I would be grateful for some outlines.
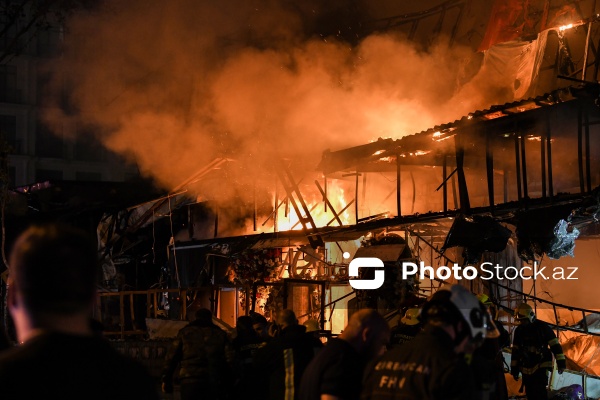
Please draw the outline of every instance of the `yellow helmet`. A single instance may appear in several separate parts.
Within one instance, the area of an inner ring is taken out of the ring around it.
[[[303,323],[303,324],[306,328],[306,332],[312,332],[319,331],[320,329],[319,323],[317,320],[313,319],[308,319],[308,320]]]
[[[520,323],[525,322],[523,321],[527,320],[532,323],[535,318],[535,314],[532,308],[529,304],[525,303],[521,303],[515,310],[514,314],[514,318]]]
[[[419,317],[420,313],[420,309],[418,308],[409,308],[401,319],[401,322],[406,325],[416,325],[420,323]]]
[[[480,303],[487,307],[493,304],[488,295],[486,294],[481,294],[477,295],[477,298]]]

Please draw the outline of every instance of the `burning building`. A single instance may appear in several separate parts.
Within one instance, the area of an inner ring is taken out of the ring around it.
[[[88,14],[71,27],[87,39],[85,43],[70,39],[61,66],[73,82],[70,98],[86,123],[107,127],[101,139],[108,148],[134,157],[143,171],[169,190],[163,198],[106,216],[99,227],[105,290],[99,313],[118,315],[107,323],[118,336],[143,332],[145,318],[182,318],[195,307],[210,306],[225,323],[253,310],[268,315],[289,306],[304,319],[317,319],[323,331],[340,332],[350,311],[369,304],[391,317],[441,284],[434,279],[404,279],[398,272],[400,263],[421,261],[435,268],[454,263],[464,266],[486,261],[507,266],[520,266],[572,254],[575,237],[596,238],[600,171],[596,128],[600,122],[597,48],[599,33],[595,2],[497,1],[480,11],[474,1],[450,0],[422,9],[374,19],[349,34],[314,36],[302,31],[304,10],[295,13],[279,4],[272,10],[263,2],[255,10],[202,7],[183,1],[162,9],[120,5],[118,14]],[[556,314],[556,326],[588,320],[592,308],[542,297],[543,283],[501,279],[471,282],[473,291],[486,291],[507,310],[531,295]],[[378,257],[384,262],[387,280],[378,292],[355,291],[348,283],[348,265],[355,257]],[[472,39],[481,14],[491,19],[480,40]],[[49,122],[72,117],[56,106],[46,113]],[[585,323],[571,330],[594,334]],[[576,310],[582,318],[567,316],[568,308]],[[153,40],[151,52],[141,37]]]

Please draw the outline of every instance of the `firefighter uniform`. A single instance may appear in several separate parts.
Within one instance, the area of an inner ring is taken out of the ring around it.
[[[361,400],[406,400],[411,399],[432,400],[436,399],[453,400],[467,400],[473,398],[473,389],[474,385],[471,371],[462,356],[453,352],[454,344],[450,336],[442,328],[428,326],[425,330],[414,338],[409,345],[397,347],[385,353],[374,365],[366,375]]]
[[[462,352],[475,348],[486,338],[498,337],[498,333],[487,310],[480,304],[476,297],[461,285],[453,285],[439,289],[422,308],[421,315],[425,328],[409,343],[397,347],[386,353],[366,371],[361,400],[469,400],[474,398],[474,382],[472,372],[465,360]]]
[[[180,363],[179,379],[181,383],[181,399],[196,398],[198,393],[202,393],[203,398],[212,400],[224,398],[231,383],[232,370],[230,366],[233,356],[233,350],[226,333],[211,322],[198,319],[181,329],[167,352],[162,377],[164,391],[168,393],[172,391],[172,382],[173,374]]]
[[[422,325],[419,319],[420,309],[418,308],[409,308],[404,315],[397,326],[391,330],[390,347],[394,347],[413,340],[418,333],[422,330]]]
[[[560,374],[566,367],[566,360],[561,346],[557,337],[547,323],[536,319],[530,306],[526,304],[518,307],[515,317],[522,323],[515,329],[513,340],[511,362],[511,373],[516,380],[521,372],[523,376],[523,382],[528,400],[544,400],[548,399],[546,387],[548,383],[548,372],[553,366],[552,353],[557,361],[557,367]]]

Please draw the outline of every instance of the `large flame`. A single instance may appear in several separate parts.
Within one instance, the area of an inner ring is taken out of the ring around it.
[[[347,205],[350,200],[347,200],[345,191],[340,182],[336,181],[328,182],[327,193],[327,198],[330,205],[326,205],[326,203],[317,190],[307,194],[303,193],[309,200],[304,199],[311,217],[316,227],[335,226],[339,225],[335,214],[337,214],[343,225],[348,225],[352,223],[353,211]],[[275,229],[279,231],[297,230],[301,230],[303,227],[299,217],[291,203],[286,199],[279,199],[278,204],[277,223]],[[281,200],[284,200],[284,204],[280,204]],[[303,214],[302,217],[308,217]],[[299,207],[300,211],[303,208]]]

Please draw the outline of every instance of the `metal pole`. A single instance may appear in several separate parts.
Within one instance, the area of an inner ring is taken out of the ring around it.
[[[522,197],[521,176],[520,158],[519,151],[519,136],[516,131],[514,134],[515,154],[515,160],[516,164],[515,165],[516,169],[517,187],[518,201],[521,201]]]
[[[522,172],[523,192],[523,196],[526,201],[528,200],[528,182],[527,178],[526,157],[526,143],[525,134],[521,134],[521,160]]]
[[[273,216],[274,232],[278,232],[278,210],[279,206],[278,201],[278,185],[277,183],[278,181],[276,177],[275,182],[275,187],[274,212]]]
[[[359,216],[358,211],[358,189],[359,179],[359,175],[358,171],[356,171],[355,182],[355,221],[357,225],[358,223]]]
[[[554,194],[553,189],[552,163],[552,155],[551,136],[550,115],[548,111],[546,114],[546,133],[547,155],[547,160],[548,184],[549,196],[552,198]]]
[[[447,189],[447,163],[446,154],[443,154],[442,170],[443,172],[443,192],[442,190],[443,196],[443,210],[445,214],[446,214],[448,210],[448,206],[447,201],[448,203],[447,194],[448,196]]]
[[[396,183],[397,205],[397,214],[399,218],[402,215],[401,212],[401,172],[400,155],[398,152],[396,155],[396,172],[397,178]]]
[[[494,173],[493,166],[494,162],[493,159],[493,150],[492,150],[489,136],[486,131],[486,161],[487,181],[488,187],[489,205],[493,215],[494,211],[494,202],[495,204],[494,197]]]
[[[545,145],[546,135],[543,131],[541,134],[541,138],[540,142],[541,146],[540,148],[541,162],[541,180],[542,198],[544,198],[545,199],[547,195],[546,190],[547,192],[546,185],[546,149]]]
[[[590,149],[590,138],[589,121],[589,117],[587,111],[584,111],[584,120],[585,126],[584,124],[585,156],[586,178],[587,191],[589,194],[592,190],[591,183],[591,172]]]
[[[328,207],[327,206],[327,197],[328,189],[327,178],[328,177],[324,176],[324,192],[323,196],[324,206],[324,212],[327,212]]]
[[[583,155],[583,139],[582,120],[582,116],[583,110],[579,106],[578,113],[577,121],[578,147],[578,167],[579,171],[580,193],[584,193],[585,190],[584,185],[584,178]]]
[[[589,49],[591,32],[592,28],[592,23],[591,20],[588,24],[587,34],[586,38],[584,56],[582,70],[582,80],[585,81],[586,79],[587,62],[588,58]]]

